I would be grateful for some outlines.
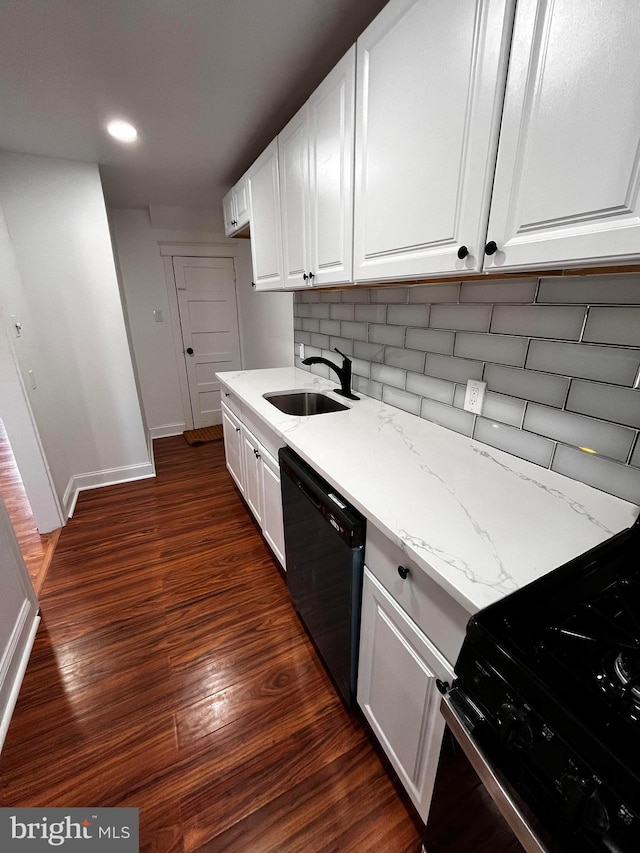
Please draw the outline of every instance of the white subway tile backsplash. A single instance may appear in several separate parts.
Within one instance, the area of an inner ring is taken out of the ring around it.
[[[407,300],[407,287],[391,287],[389,288],[372,288],[370,291],[370,301],[373,303],[385,303],[383,304],[399,303],[406,304]]]
[[[410,287],[408,290],[408,301],[410,304],[415,303],[432,304],[439,303],[456,303],[459,301],[460,287],[460,283],[446,283],[442,284],[425,285]]]
[[[534,337],[578,340],[584,323],[585,308],[576,306],[516,306],[498,305],[494,308],[491,326],[491,333],[522,335]]]
[[[323,349],[329,348],[329,336],[327,335],[316,333],[311,333],[311,345]]]
[[[612,383],[632,387],[640,365],[640,351],[619,349],[585,344],[573,344],[549,341],[531,340],[525,366],[530,369],[580,378]]]
[[[517,369],[498,365],[488,364],[485,369],[483,378],[489,389],[528,400],[558,407],[562,407],[566,398],[569,385],[567,378],[524,369]]]
[[[354,321],[354,304],[331,303],[330,308],[330,318],[333,320],[339,320]]]
[[[320,332],[329,335],[339,336],[341,332],[341,328],[340,321],[336,320],[320,320]]]
[[[582,381],[576,379],[572,381],[566,406],[567,410],[607,420],[611,420],[640,430],[640,389],[628,389],[602,384]]]
[[[353,379],[353,387],[355,391],[381,401],[383,388],[382,384],[360,376],[355,376]]]
[[[461,331],[488,331],[491,318],[492,305],[434,305],[431,309],[429,324],[431,328],[450,329]]]
[[[365,341],[367,340],[367,324],[357,322],[341,321],[341,330],[340,335],[349,339]]]
[[[387,311],[387,323],[395,325],[410,326],[427,326],[429,318],[429,306],[425,305],[401,305],[389,304]]]
[[[587,448],[598,455],[621,461],[627,461],[636,434],[630,429],[587,417],[535,404],[528,404],[524,420],[524,429],[579,448]]]
[[[587,342],[634,346],[640,346],[640,307],[626,307],[593,307],[589,309],[583,340]]]
[[[406,347],[423,351],[449,355],[453,354],[454,343],[455,339],[455,332],[451,331],[446,331],[416,328],[407,328],[405,342]]]
[[[315,318],[322,319],[329,319],[330,313],[330,305],[326,303],[319,303],[315,304],[310,304],[311,315],[310,316]]]
[[[482,302],[495,303],[505,302],[510,303],[533,303],[538,280],[532,277],[527,279],[506,279],[502,280],[462,282],[460,293],[460,302],[467,302],[478,303]]]
[[[507,424],[521,428],[526,405],[524,401],[493,392],[486,392],[482,413],[483,417],[505,424]]]
[[[294,292],[294,341],[305,344],[305,356],[320,355],[339,363],[336,347],[352,358],[353,386],[356,392],[381,400],[502,450],[634,501],[640,500],[640,389],[634,387],[640,374],[640,274],[535,278],[450,282],[429,285]],[[484,379],[488,384],[482,416],[476,416],[462,409],[467,379]],[[335,372],[320,364],[312,372],[336,381]],[[590,448],[601,455],[583,453],[579,448]],[[293,363],[302,366],[297,351]]]
[[[451,405],[453,401],[454,390],[456,387],[455,383],[417,373],[407,372],[406,389],[414,394]]]
[[[369,341],[375,343],[385,344],[398,347],[404,345],[404,337],[405,331],[403,327],[397,327],[378,324],[369,324]]]
[[[417,351],[407,350],[403,348],[387,347],[384,360],[386,364],[402,368],[407,370],[423,373],[425,362],[425,354]]]
[[[330,349],[338,349],[347,355],[352,355],[354,351],[354,341],[340,337],[330,336]]]
[[[386,385],[391,385],[401,389],[405,389],[406,377],[406,371],[401,369],[376,363],[372,363],[371,368],[371,378],[376,381]]]
[[[440,425],[470,437],[473,431],[474,415],[466,411],[460,410],[433,400],[423,399],[421,407],[421,417]]]
[[[528,344],[528,338],[502,335],[462,332],[457,332],[455,340],[454,355],[461,357],[520,367],[524,366]]]
[[[452,381],[466,384],[468,379],[482,379],[483,366],[481,362],[472,361],[465,359],[428,353],[426,358],[425,373],[432,376]]]
[[[479,441],[544,467],[548,467],[552,457],[554,446],[553,442],[541,437],[501,423],[480,416],[476,421],[473,437]]]
[[[556,450],[551,468],[559,473],[582,482],[636,504],[640,503],[640,470],[585,453],[575,449],[559,445]]]
[[[357,357],[374,362],[384,362],[384,346],[380,344],[376,344],[358,341],[354,342],[354,353]]]
[[[538,303],[623,304],[640,304],[640,275],[636,274],[626,275],[605,275],[556,277],[541,279],[537,300]]]
[[[416,415],[420,414],[421,397],[410,394],[396,388],[384,385],[382,393],[382,400],[386,403]]]
[[[355,305],[355,320],[360,322],[385,323],[386,320],[387,306],[383,304],[371,305],[368,304],[364,305]]]

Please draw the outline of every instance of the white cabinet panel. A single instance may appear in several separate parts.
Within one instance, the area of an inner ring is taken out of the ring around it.
[[[262,479],[259,443],[251,433],[241,423],[242,460],[244,477],[244,497],[259,524],[262,525]]]
[[[354,105],[355,85],[355,45],[328,75],[309,100],[278,137],[283,239],[285,287],[348,283],[352,281],[353,187]]]
[[[282,235],[281,226],[278,157],[277,139],[272,142],[248,171],[247,180],[250,217],[252,262],[253,268],[254,284],[257,290],[278,289],[283,287]]]
[[[261,455],[262,461],[263,509],[262,516],[263,534],[282,566],[285,567],[285,554],[282,499],[279,463],[263,450]]]
[[[453,3],[436,0],[392,0],[357,41],[356,148],[354,248],[354,279],[361,280],[404,278],[482,269],[485,229],[492,183],[513,3],[508,0],[481,0]],[[469,253],[464,259],[457,256],[463,245]]]
[[[633,259],[640,255],[640,113],[638,95],[640,88],[640,4],[635,0],[621,0],[613,6],[606,0],[585,0],[578,4],[570,0],[518,0],[492,202],[487,238],[497,244],[498,252],[488,257],[484,268],[490,271],[513,268],[570,266],[605,259],[609,261]]]
[[[357,698],[361,708],[423,820],[427,818],[445,723],[439,712],[440,696],[435,683],[437,678],[451,680],[453,674],[447,662],[371,573],[365,568],[363,590]]]
[[[239,490],[243,495],[245,490],[242,466],[242,457],[241,426],[240,422],[235,416],[227,407],[224,402],[221,402],[223,434],[225,448],[226,466],[233,478]]]

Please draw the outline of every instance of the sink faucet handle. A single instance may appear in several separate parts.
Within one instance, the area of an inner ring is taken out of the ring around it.
[[[335,351],[348,361],[350,361],[349,357],[346,355],[336,347],[334,347],[334,351]]]

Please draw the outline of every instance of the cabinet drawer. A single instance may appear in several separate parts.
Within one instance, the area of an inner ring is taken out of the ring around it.
[[[238,417],[242,419],[243,415],[242,404],[239,398],[227,389],[225,385],[221,385],[221,399],[230,410]]]
[[[372,573],[451,664],[455,663],[463,640],[470,614],[405,554],[373,525],[369,523],[367,531],[365,562]],[[407,578],[402,578],[398,570],[399,565],[408,571]]]

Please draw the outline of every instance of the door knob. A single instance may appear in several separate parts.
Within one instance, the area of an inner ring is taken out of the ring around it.
[[[193,348],[189,347],[186,349],[186,353],[191,356],[193,356],[194,352]]]

